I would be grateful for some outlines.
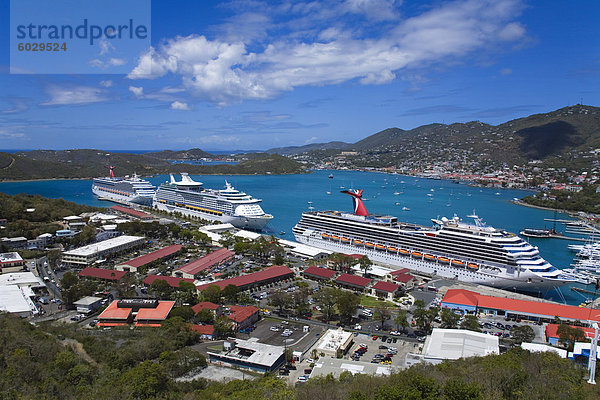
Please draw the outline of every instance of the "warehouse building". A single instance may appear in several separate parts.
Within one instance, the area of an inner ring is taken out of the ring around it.
[[[208,283],[197,286],[198,290],[201,291],[212,285],[216,285],[222,290],[230,284],[236,286],[241,291],[257,288],[270,283],[292,278],[294,277],[294,272],[285,266],[272,266],[256,272],[245,275],[232,278]]]
[[[208,272],[212,269],[224,264],[233,259],[235,253],[225,248],[221,248],[180,267],[174,271],[172,275],[180,278],[197,279],[201,277],[201,274]]]
[[[143,246],[145,242],[145,237],[125,235],[92,244],[62,253],[62,262],[73,267],[85,267],[102,258]]]
[[[218,353],[209,351],[208,354],[211,362],[219,362],[229,364],[235,367],[254,370],[260,372],[272,372],[277,370],[284,363],[285,359],[284,347],[259,343],[257,338],[245,340],[234,338],[229,338],[224,344],[224,351]]]

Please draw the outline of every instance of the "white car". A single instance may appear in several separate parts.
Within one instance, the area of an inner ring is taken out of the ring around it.
[[[308,377],[304,375],[298,377],[298,381],[302,382],[306,382],[308,379]]]
[[[277,327],[273,326],[269,328],[271,329],[270,330],[274,332],[278,332],[279,330]]]

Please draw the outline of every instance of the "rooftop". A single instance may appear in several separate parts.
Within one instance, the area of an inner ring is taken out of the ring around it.
[[[330,278],[336,274],[336,271],[335,271],[328,269],[312,266],[305,269],[303,273],[306,274],[320,277],[329,279]]]
[[[331,375],[335,378],[339,378],[340,374],[345,371],[351,372],[353,375],[357,373],[371,375],[389,375],[392,373],[392,369],[391,365],[384,365],[358,361],[353,361],[342,359],[328,358],[324,357],[316,361],[309,378]]]
[[[247,363],[251,363],[257,365],[270,367],[276,363],[279,358],[283,356],[284,352],[284,346],[276,346],[260,343],[254,338],[247,340],[237,339],[231,339],[235,341],[236,347],[225,353],[211,353],[219,356],[243,361]]]
[[[414,279],[416,279],[412,275],[404,273],[399,273],[394,275],[394,280],[405,284],[409,282]]]
[[[4,264],[5,263],[11,263],[16,262],[23,261],[22,257],[16,252],[10,252],[6,253],[0,253],[0,265]]]
[[[100,252],[104,251],[123,245],[133,243],[140,240],[142,240],[145,238],[141,236],[132,236],[124,235],[118,237],[95,243],[71,250],[63,253],[63,255],[82,256],[90,256]]]
[[[490,354],[499,354],[499,337],[467,330],[457,329],[444,329],[434,328],[432,334],[428,337],[424,347],[423,353],[429,357],[445,359],[456,359],[474,356],[484,356]]]
[[[190,329],[199,333],[202,335],[213,335],[214,333],[214,326],[212,325],[192,325],[191,324]]]
[[[78,275],[81,277],[88,277],[109,280],[117,281],[121,279],[127,272],[123,271],[119,271],[100,268],[87,267],[82,270]]]
[[[141,320],[146,321],[150,320],[155,321],[160,321],[165,320],[173,307],[176,301],[159,301],[157,308],[140,308],[136,316],[136,322]]]
[[[193,283],[194,281],[193,279],[185,278],[181,278],[170,276],[149,275],[144,279],[143,283],[147,285],[151,285],[154,281],[159,280],[166,281],[170,286],[174,288],[178,288],[179,287],[179,283],[183,280],[183,281]]]
[[[153,216],[147,213],[130,208],[117,205],[111,207],[111,209],[119,212],[133,216],[140,219],[149,219],[154,218]]]
[[[122,308],[118,307],[118,300],[113,300],[110,304],[98,317],[99,320],[107,319],[110,320],[122,320],[124,321],[128,319],[132,312],[132,308]]]
[[[119,265],[124,265],[129,266],[134,268],[138,268],[146,265],[152,262],[172,255],[176,253],[182,249],[182,245],[171,245],[133,259]]]
[[[231,284],[238,287],[243,287],[271,279],[288,275],[293,276],[294,272],[285,266],[273,266],[263,269],[263,270],[245,275],[232,278],[208,283],[198,286],[198,290],[202,290],[211,285],[219,286],[222,291],[226,286]]]
[[[339,276],[336,280],[337,281],[335,282],[348,284],[361,287],[363,288],[367,286],[372,280],[372,279],[357,276],[344,273]]]
[[[258,308],[251,306],[243,306],[233,305],[229,307],[231,313],[228,318],[239,324],[258,312]]]
[[[319,341],[317,345],[317,349],[329,351],[336,351],[347,343],[347,341],[353,336],[352,332],[343,331],[340,327],[339,329],[330,329],[326,331]]]
[[[84,297],[77,301],[73,303],[76,306],[80,305],[81,306],[88,306],[93,304],[97,302],[102,300],[102,298],[98,297],[90,296],[86,296],[88,297]]]
[[[206,255],[180,267],[176,271],[193,275],[195,275],[202,271],[206,270],[219,263],[233,256],[236,253],[234,253],[226,248],[221,248]]]
[[[399,287],[399,285],[388,282],[382,281],[378,281],[373,285],[373,289],[374,289],[378,291],[382,291],[390,293],[393,293],[397,291]]]
[[[220,306],[214,303],[210,302],[200,302],[193,306],[192,309],[194,312],[196,314],[202,310],[202,309],[206,309],[213,310],[213,311],[217,310]]]

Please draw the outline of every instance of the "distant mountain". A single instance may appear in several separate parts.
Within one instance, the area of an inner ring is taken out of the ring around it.
[[[158,152],[145,153],[145,155],[165,160],[195,160],[203,158],[214,158],[214,155],[202,150],[197,148],[192,149],[179,151],[165,150]]]
[[[345,142],[337,141],[333,141],[326,143],[316,143],[300,146],[294,146],[275,148],[270,149],[266,151],[266,153],[273,154],[289,155],[300,154],[306,152],[317,150],[340,149],[344,149],[353,145]]]
[[[476,121],[446,125],[437,123],[422,126],[409,130],[389,128],[369,136],[353,144],[334,142],[295,147],[288,147],[268,150],[280,154],[297,154],[329,149],[352,150],[360,152],[364,160],[370,155],[374,155],[369,162],[360,165],[381,166],[396,165],[400,162],[417,166],[421,163],[427,161],[431,162],[450,163],[457,166],[467,166],[466,164],[495,162],[506,163],[520,163],[537,159],[545,160],[550,159],[564,163],[567,155],[573,152],[584,152],[600,148],[600,108],[586,105],[572,105],[552,112],[537,114],[517,119],[495,126]]]
[[[153,153],[142,154],[114,153],[101,150],[77,149],[56,151],[51,150],[19,152],[13,154],[0,152],[0,180],[52,179],[63,178],[90,178],[109,175],[108,166],[115,166],[115,175],[120,176],[131,175],[135,173],[142,175],[149,175],[174,172],[187,172],[191,174],[263,174],[268,173],[277,174],[300,173],[306,172],[301,164],[294,160],[279,155],[255,154],[252,158],[235,165],[213,165],[173,164],[166,160],[172,155],[179,157],[174,159],[193,159],[202,158],[201,154],[208,154],[199,149],[177,152],[159,152],[159,157],[152,156]]]

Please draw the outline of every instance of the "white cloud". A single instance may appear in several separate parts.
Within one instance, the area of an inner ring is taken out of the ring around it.
[[[89,61],[89,65],[96,68],[102,69],[106,69],[110,67],[120,66],[124,65],[128,62],[127,61],[121,58],[111,58],[106,61],[97,58]]]
[[[7,139],[21,139],[26,138],[25,134],[21,133],[13,132],[7,130],[3,128],[0,128],[0,138]]]
[[[100,86],[108,88],[108,87],[112,87],[114,84],[112,80],[103,80],[105,81],[100,81],[99,84]]]
[[[102,39],[98,42],[100,49],[99,55],[105,55],[109,53],[110,51],[115,49],[113,45],[107,40],[106,39]]]
[[[400,17],[393,1],[379,0],[347,0],[329,8],[319,3],[294,3],[285,9],[290,16],[284,26],[296,28],[285,35],[268,36],[279,38],[270,42],[256,41],[252,35],[242,35],[236,40],[216,39],[210,40],[203,36],[194,35],[172,38],[142,55],[127,78],[134,79],[155,79],[170,74],[179,75],[183,87],[191,94],[220,105],[225,105],[248,99],[268,99],[300,86],[329,85],[355,80],[364,85],[389,83],[402,74],[415,74],[415,70],[437,63],[463,61],[470,55],[488,51],[506,43],[524,38],[526,29],[514,20],[521,10],[520,0],[460,0],[439,5],[416,16],[388,25],[373,22],[369,37],[337,21],[338,17],[334,11],[358,14],[372,21]],[[253,21],[261,21],[256,15]],[[265,25],[265,31],[271,28]]]
[[[129,91],[135,95],[137,97],[142,97],[143,95],[143,87],[141,87],[129,86]]]
[[[95,87],[81,86],[68,86],[64,87],[56,85],[51,85],[47,87],[46,91],[50,96],[50,100],[40,104],[45,106],[53,105],[86,104],[107,101],[109,99],[104,90]]]
[[[178,101],[173,101],[175,102],[171,103],[170,108],[174,110],[182,110],[189,111],[190,109],[190,108],[187,103]]]

